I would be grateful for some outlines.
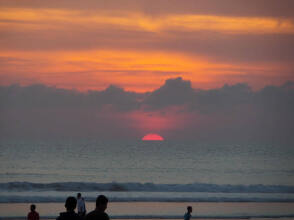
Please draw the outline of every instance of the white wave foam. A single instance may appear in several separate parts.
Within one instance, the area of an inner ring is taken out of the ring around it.
[[[191,198],[178,198],[170,197],[172,198],[158,197],[136,197],[138,198],[130,197],[109,197],[111,202],[276,202],[287,203],[294,202],[294,198],[272,198],[250,197],[236,197],[232,198],[228,197],[213,197]],[[0,203],[41,203],[52,202],[56,203],[65,201],[66,197],[42,196],[0,196]],[[86,197],[86,201],[90,202],[94,202],[96,199],[96,197]]]

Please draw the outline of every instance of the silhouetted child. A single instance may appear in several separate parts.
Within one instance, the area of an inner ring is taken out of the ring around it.
[[[86,210],[84,198],[81,196],[81,193],[78,193],[77,196],[77,203],[78,209],[77,207],[78,213],[78,215],[84,217],[86,213]]]
[[[109,217],[107,213],[105,213],[105,211],[107,208],[108,200],[106,196],[102,195],[101,195],[97,197],[96,202],[96,209],[93,211],[87,214],[85,220],[109,220]]]
[[[60,216],[56,219],[59,220],[81,220],[81,217],[76,213],[74,211],[76,207],[77,203],[77,201],[75,197],[69,197],[66,199],[65,206],[65,207],[67,211],[65,212],[60,213]]]
[[[187,208],[187,213],[185,213],[184,218],[184,220],[190,220],[192,216],[191,214],[192,212],[192,208],[193,207],[189,206]]]
[[[39,220],[39,216],[38,212],[35,211],[36,207],[36,205],[32,204],[31,203],[30,210],[30,211],[27,216],[27,220]]]

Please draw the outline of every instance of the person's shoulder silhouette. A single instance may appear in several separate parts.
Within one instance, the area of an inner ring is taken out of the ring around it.
[[[34,205],[33,203],[30,207],[30,212],[28,213],[27,220],[39,220],[39,213],[35,211],[36,207],[35,203]]]
[[[95,210],[87,214],[85,220],[108,220],[110,219],[107,213],[103,212],[99,212]]]
[[[193,207],[189,206],[187,208],[187,213],[185,213],[184,218],[184,220],[190,220],[192,216],[191,214],[192,212],[192,208]]]

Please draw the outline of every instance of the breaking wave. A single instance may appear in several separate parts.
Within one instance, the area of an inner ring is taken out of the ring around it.
[[[6,183],[0,183],[0,191],[5,191],[9,192],[14,191],[65,191],[63,192],[71,191],[75,191],[92,192],[96,191],[137,192],[195,192],[238,193],[294,193],[294,186],[280,185],[264,185],[260,184],[254,185],[229,185],[208,184],[204,183],[182,184],[166,184],[144,183],[120,183],[114,182],[110,183],[78,182],[67,182],[45,183],[19,182],[10,182]]]

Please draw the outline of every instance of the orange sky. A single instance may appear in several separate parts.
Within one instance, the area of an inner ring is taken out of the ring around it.
[[[16,83],[23,85],[41,83],[52,86],[82,90],[96,89],[101,90],[112,84],[134,91],[141,92],[150,91],[159,87],[168,78],[181,76],[186,79],[191,80],[193,87],[209,89],[221,86],[225,83],[231,84],[239,82],[245,82],[258,89],[268,84],[281,84],[294,78],[294,44],[294,25],[293,18],[283,9],[279,9],[281,14],[270,14],[272,5],[262,7],[253,9],[252,3],[248,2],[247,14],[237,12],[245,6],[236,1],[235,7],[228,11],[224,10],[222,6],[216,7],[219,1],[210,1],[211,7],[202,1],[187,1],[186,9],[179,1],[172,1],[170,5],[165,1],[158,1],[158,9],[154,9],[145,1],[127,1],[127,6],[119,1],[105,4],[100,1],[85,1],[86,7],[73,4],[69,1],[53,4],[42,1],[35,5],[30,1],[23,2],[13,1],[1,1],[0,22],[0,85],[8,85]]]

